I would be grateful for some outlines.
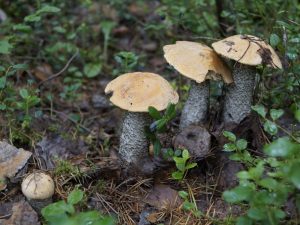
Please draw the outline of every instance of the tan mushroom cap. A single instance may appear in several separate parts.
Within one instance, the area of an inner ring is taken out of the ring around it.
[[[282,68],[281,62],[278,56],[272,47],[261,39],[257,37],[250,35],[236,35],[229,37],[217,42],[213,43],[212,46],[217,53],[225,57],[236,61],[243,64],[250,65],[254,65],[252,66],[263,64],[270,66],[274,68]]]
[[[23,181],[21,185],[22,191],[26,198],[36,200],[41,200],[46,199],[51,197],[54,193],[55,188],[53,179],[48,175],[44,173],[40,172],[36,172],[27,176]]]
[[[201,83],[207,79],[220,79],[220,74],[225,83],[232,83],[233,79],[230,71],[227,67],[215,52],[209,47],[203,44],[194,42],[184,41],[177,41],[176,43],[171,45],[167,45],[163,47],[164,52],[164,56],[168,63],[174,67],[178,71],[183,75],[191,79],[196,81],[197,83]]]
[[[113,80],[107,85],[105,89],[106,94],[113,92],[110,100],[113,104],[123,109],[127,110],[131,112],[147,112],[149,106],[153,106],[159,111],[163,110],[167,107],[168,103],[172,103],[176,104],[179,98],[177,93],[172,88],[168,81],[158,75],[153,73],[141,72],[136,72],[132,73],[127,73],[120,76]]]

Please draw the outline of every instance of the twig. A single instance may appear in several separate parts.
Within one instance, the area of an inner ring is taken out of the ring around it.
[[[78,52],[78,48],[77,50],[72,57],[68,60],[67,64],[63,67],[64,68],[57,73],[52,75],[48,78],[47,79],[42,81],[38,84],[38,88],[39,88],[45,83],[56,78],[62,74],[69,66],[70,64],[75,58],[78,54],[79,50]]]

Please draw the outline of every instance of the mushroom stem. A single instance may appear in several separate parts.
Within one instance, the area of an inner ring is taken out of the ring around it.
[[[197,83],[194,81],[192,81],[191,86],[189,93],[188,98],[183,108],[180,120],[180,128],[181,130],[190,125],[196,125],[200,123],[203,123],[206,117],[209,105],[209,82],[207,81],[202,82],[204,83]]]
[[[255,83],[255,69],[251,66],[244,65],[237,62],[233,70],[233,75],[234,83],[230,84],[227,88],[225,99],[223,115],[223,120],[225,124],[239,124],[245,117],[249,115],[251,111],[252,99],[253,91]]]
[[[149,142],[146,136],[145,131],[145,126],[149,125],[150,121],[150,117],[147,113],[139,112],[128,112],[125,116],[123,121],[121,134],[120,139],[119,153],[122,161],[125,165],[123,166],[132,165],[137,165],[141,163],[148,155],[149,147]]]

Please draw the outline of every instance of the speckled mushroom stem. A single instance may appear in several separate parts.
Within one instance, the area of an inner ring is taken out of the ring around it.
[[[180,128],[181,130],[188,126],[193,124],[196,125],[204,122],[205,118],[206,118],[209,105],[209,81],[205,81],[202,83],[197,83],[194,81],[192,81],[191,86],[189,93],[188,98],[183,108],[180,120]]]
[[[122,163],[126,166],[130,165],[135,166],[139,166],[144,159],[149,156],[148,152],[149,150],[149,141],[146,136],[145,131],[145,126],[149,125],[150,121],[150,117],[147,113],[139,112],[128,112],[125,116],[123,121],[120,139],[119,153],[121,157]]]
[[[244,65],[237,62],[232,72],[234,83],[228,85],[226,94],[225,99],[223,114],[223,120],[225,124],[239,124],[244,118],[250,114],[251,110],[253,91],[255,83],[255,68],[250,66]]]

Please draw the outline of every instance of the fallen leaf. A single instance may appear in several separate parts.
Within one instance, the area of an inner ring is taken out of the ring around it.
[[[55,159],[62,159],[64,160],[69,159],[74,156],[87,152],[88,148],[88,147],[82,140],[78,140],[74,141],[65,139],[60,136],[56,136],[50,137],[45,137],[39,142],[36,145],[35,151],[38,158],[40,159],[41,163],[41,169],[51,169],[55,168]]]
[[[173,189],[166,185],[160,184],[154,186],[153,190],[148,194],[144,200],[144,201],[150,205],[155,207],[158,209],[171,209],[179,207],[182,203],[182,199],[179,196],[177,191]]]
[[[25,166],[29,158],[31,157],[32,153],[23,149],[19,149],[11,145],[4,141],[0,141],[0,169],[1,167],[0,174],[0,190],[2,190],[6,187],[6,183],[5,178],[13,178],[17,173],[19,171]]]
[[[33,75],[40,80],[43,81],[49,78],[53,73],[52,68],[49,64],[45,63],[43,63],[32,70]]]
[[[38,220],[38,215],[26,201],[21,201],[14,204],[12,210],[12,214],[10,218],[6,220],[5,220],[0,224],[7,225],[40,225],[40,223]]]

